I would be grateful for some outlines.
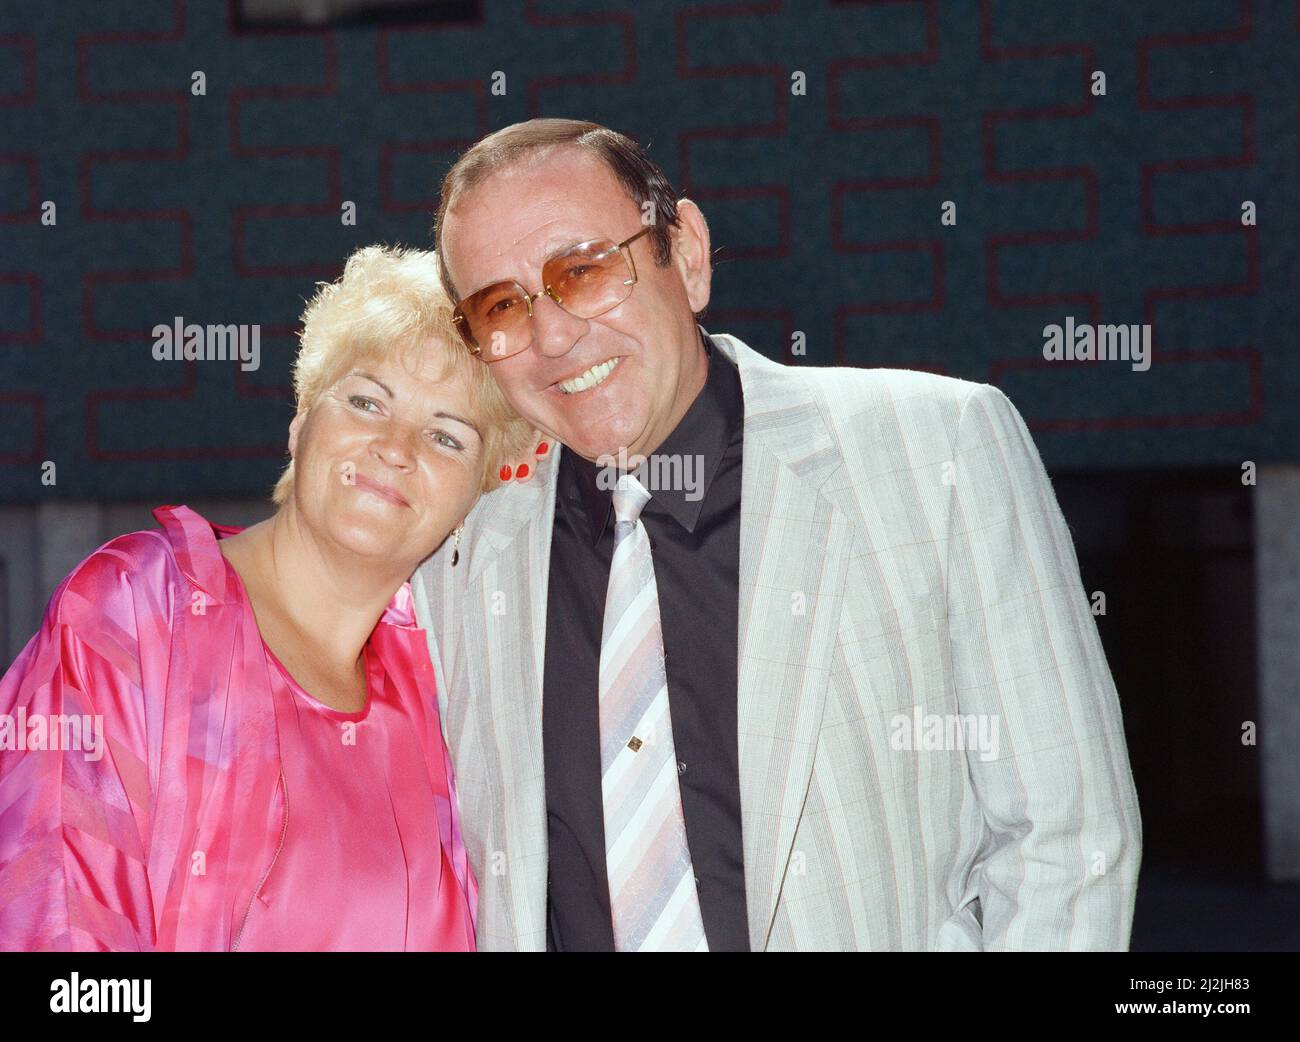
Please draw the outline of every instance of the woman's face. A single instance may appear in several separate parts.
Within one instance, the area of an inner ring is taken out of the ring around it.
[[[357,554],[385,559],[412,568],[434,550],[469,511],[479,492],[483,441],[465,377],[441,378],[441,351],[409,351],[387,360],[360,361],[350,369],[307,412],[298,414],[291,425],[289,448],[294,457],[294,504],[302,519],[322,537]]]

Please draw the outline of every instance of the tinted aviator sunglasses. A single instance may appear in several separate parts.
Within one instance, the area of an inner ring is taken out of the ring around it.
[[[579,243],[547,261],[541,271],[543,288],[532,295],[517,281],[509,280],[492,284],[465,297],[454,307],[453,320],[470,353],[487,362],[495,362],[525,350],[531,342],[531,322],[534,301],[544,294],[571,315],[581,319],[590,319],[608,312],[628,298],[638,278],[629,245],[654,229],[652,224],[620,243],[602,237]]]

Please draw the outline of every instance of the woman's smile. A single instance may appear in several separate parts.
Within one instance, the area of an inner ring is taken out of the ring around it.
[[[354,482],[356,488],[381,500],[403,508],[409,508],[411,504],[397,490],[365,475],[359,473],[355,475]]]

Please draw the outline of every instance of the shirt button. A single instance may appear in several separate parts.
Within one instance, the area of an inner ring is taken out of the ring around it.
[[[686,766],[685,762],[679,760],[677,764],[678,771],[679,775],[684,774],[686,770]]]

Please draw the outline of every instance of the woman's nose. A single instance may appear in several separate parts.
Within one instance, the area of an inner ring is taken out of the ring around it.
[[[385,464],[396,469],[407,469],[413,466],[417,449],[417,440],[420,436],[419,432],[403,424],[391,424],[376,436],[372,442],[372,451]]]

